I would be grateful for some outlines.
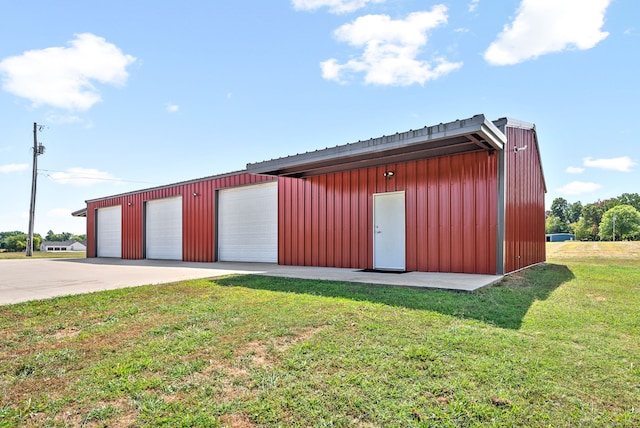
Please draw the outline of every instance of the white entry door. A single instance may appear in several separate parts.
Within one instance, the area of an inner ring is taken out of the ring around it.
[[[372,195],[374,208],[373,216],[374,226],[373,248],[374,256],[373,265],[374,269],[387,270],[399,270],[403,271],[406,269],[405,260],[406,247],[405,242],[405,192],[391,192]]]

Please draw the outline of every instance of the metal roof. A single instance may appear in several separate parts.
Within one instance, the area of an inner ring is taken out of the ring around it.
[[[87,217],[87,207],[80,209],[71,213],[72,216],[77,217]]]
[[[222,178],[236,175],[247,172],[245,169],[236,171],[220,174],[198,178],[179,182],[147,188],[136,190],[108,196],[93,199],[85,200],[86,203],[94,202],[109,199],[137,194],[144,192],[170,188],[179,185],[185,185],[207,181],[218,178]],[[73,216],[86,216],[86,212],[82,215],[81,210],[72,213]]]
[[[353,143],[261,162],[247,164],[247,173],[297,177],[316,175],[345,170],[407,161],[416,159],[436,157],[485,150],[489,151],[502,150],[506,142],[506,136],[494,123],[486,119],[481,113],[470,118],[432,126]]]
[[[50,246],[70,246],[75,243],[79,243],[86,246],[86,242],[84,242],[77,240],[68,240],[66,241],[42,241],[41,245]]]

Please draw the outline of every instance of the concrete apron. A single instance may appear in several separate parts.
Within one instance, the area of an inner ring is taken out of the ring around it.
[[[0,262],[0,305],[59,296],[84,293],[150,284],[158,284],[184,280],[214,277],[235,274],[254,274],[281,277],[340,281],[409,287],[471,291],[488,286],[501,280],[501,275],[488,275],[414,272],[398,273],[365,272],[354,269],[288,266],[264,263],[238,263],[230,262],[202,263],[156,260],[129,260],[98,258],[90,259],[56,259],[4,260]]]

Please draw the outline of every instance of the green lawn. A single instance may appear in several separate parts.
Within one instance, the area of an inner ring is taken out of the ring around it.
[[[46,252],[34,251],[32,257],[27,257],[24,252],[12,252],[0,251],[0,260],[5,259],[18,259],[41,258],[86,258],[86,252],[84,251],[54,252]]]
[[[254,276],[225,277],[127,289],[0,307],[0,426],[358,426],[367,427],[424,426],[640,426],[640,253],[636,244],[551,243],[548,248],[549,263],[508,277],[499,285],[472,294]]]

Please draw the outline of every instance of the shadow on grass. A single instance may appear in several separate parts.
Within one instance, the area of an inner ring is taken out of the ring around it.
[[[239,275],[213,279],[216,284],[224,286],[233,286],[264,290],[341,298],[389,305],[418,310],[426,310],[465,319],[474,319],[504,328],[519,329],[523,318],[534,302],[547,299],[550,294],[562,284],[574,278],[573,274],[565,265],[547,264],[534,267],[506,277],[498,284],[472,293],[430,289],[417,289],[388,286],[341,282],[272,277],[256,275]]]

